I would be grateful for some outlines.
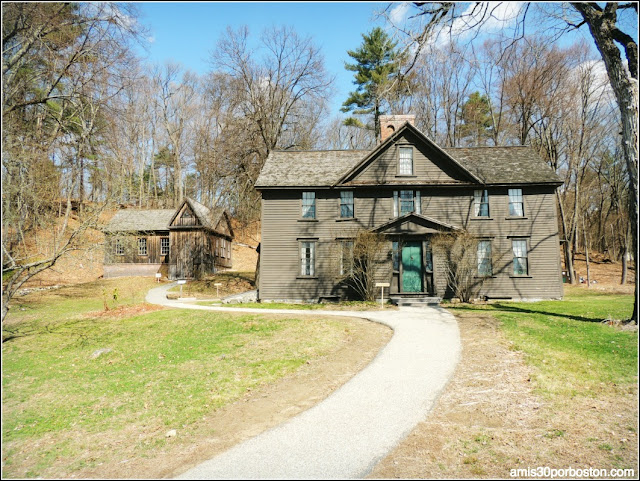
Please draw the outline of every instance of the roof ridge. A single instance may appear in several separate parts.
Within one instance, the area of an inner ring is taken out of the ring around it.
[[[481,146],[459,147],[443,147],[443,149],[485,149],[506,148],[534,148],[531,146],[523,145],[515,145],[511,146]]]
[[[316,149],[310,150],[312,149],[298,150],[277,150],[275,149],[271,152],[288,153],[313,152],[369,152],[373,149]]]

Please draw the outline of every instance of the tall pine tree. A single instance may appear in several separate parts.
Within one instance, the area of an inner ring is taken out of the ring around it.
[[[400,52],[396,48],[397,42],[393,41],[382,28],[376,27],[368,34],[362,34],[363,42],[357,50],[347,52],[357,63],[345,63],[345,69],[355,72],[354,85],[357,85],[356,91],[350,92],[348,99],[343,103],[342,112],[351,112],[355,115],[366,115],[373,114],[373,126],[364,124],[353,116],[345,120],[345,125],[353,125],[370,129],[375,129],[376,138],[380,137],[379,116],[385,114],[384,107],[385,99],[390,93],[397,77],[402,60]]]

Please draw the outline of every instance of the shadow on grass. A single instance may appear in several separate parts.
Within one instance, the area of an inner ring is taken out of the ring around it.
[[[454,307],[456,309],[472,311],[477,310],[490,311],[495,310],[514,313],[518,313],[535,314],[558,317],[584,322],[595,322],[599,323],[603,321],[603,317],[589,317],[544,310],[539,310],[528,308],[499,303],[489,305],[489,309],[478,309],[471,306],[466,306]]]

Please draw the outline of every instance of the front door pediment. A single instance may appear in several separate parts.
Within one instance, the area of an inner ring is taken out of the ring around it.
[[[388,235],[418,235],[435,234],[460,229],[457,227],[419,214],[411,213],[392,220],[376,227],[372,231]]]

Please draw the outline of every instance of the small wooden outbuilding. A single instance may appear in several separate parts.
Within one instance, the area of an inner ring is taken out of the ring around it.
[[[176,209],[163,209],[149,210],[127,209],[118,211],[104,230],[106,238],[105,243],[104,277],[135,276],[152,276],[159,272],[170,279],[197,279],[232,267],[232,250],[233,234],[229,214],[223,209],[210,209],[198,202],[188,198]]]

